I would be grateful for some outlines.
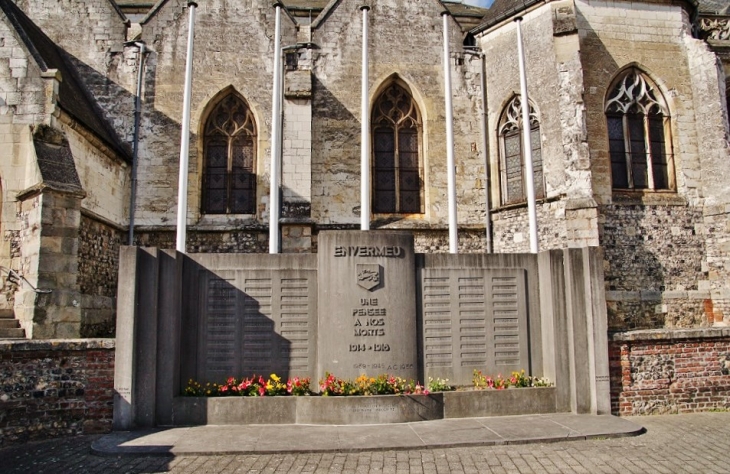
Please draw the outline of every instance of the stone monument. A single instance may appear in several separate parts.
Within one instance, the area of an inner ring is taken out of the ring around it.
[[[320,234],[318,255],[319,263],[318,292],[319,315],[318,328],[318,377],[323,378],[327,371],[343,378],[355,378],[362,374],[372,375],[386,373],[408,379],[416,379],[418,374],[416,296],[413,235],[406,233],[349,231]]]

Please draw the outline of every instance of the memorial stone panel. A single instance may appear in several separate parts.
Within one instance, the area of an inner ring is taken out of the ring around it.
[[[345,231],[319,233],[318,303],[320,310],[318,333],[318,376],[322,378],[327,371],[341,378],[355,378],[362,374],[375,375],[384,373],[416,380],[418,372],[415,279],[415,265],[412,235],[404,233]]]
[[[274,372],[282,377],[297,376],[314,377],[316,354],[316,307],[317,288],[316,272],[312,270],[220,270],[213,272],[207,269],[200,271],[199,279],[201,299],[199,306],[198,377],[199,381],[221,383],[229,377],[267,376]]]
[[[479,370],[488,375],[508,375],[512,370],[529,369],[529,358],[525,271],[517,269],[480,269],[476,268],[440,269],[423,269],[421,287],[422,329],[425,378],[448,378],[453,384],[466,385],[471,383],[474,370]]]

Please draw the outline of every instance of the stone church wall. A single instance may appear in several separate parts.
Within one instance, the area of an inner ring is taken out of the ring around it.
[[[617,204],[600,207],[605,220],[603,227],[603,243],[605,254],[606,285],[608,304],[609,328],[614,330],[694,327],[712,324],[712,316],[705,315],[705,303],[710,297],[709,291],[698,282],[708,276],[704,261],[705,250],[701,209],[680,205],[658,205],[652,206]]]
[[[196,13],[193,90],[192,99],[188,207],[188,221],[193,231],[196,226],[225,226],[240,223],[251,225],[253,220],[265,219],[267,214],[270,149],[271,89],[273,78],[273,46],[275,11],[270,2],[259,0],[213,0],[201,3]],[[142,37],[154,51],[148,58],[147,91],[148,103],[143,112],[140,155],[137,219],[139,225],[156,227],[159,231],[172,228],[176,214],[183,90],[187,40],[187,3],[181,0],[172,0],[159,7],[143,25]],[[202,122],[222,92],[230,88],[241,94],[255,115],[258,138],[256,145],[257,213],[252,216],[200,216],[201,196]],[[282,13],[282,45],[288,45],[297,42],[291,20]]]
[[[131,138],[133,122],[136,56],[132,48],[127,48],[126,55],[123,44],[127,39],[127,22],[115,8],[111,0],[15,0],[15,2],[33,22],[41,28],[47,36],[69,53],[70,58],[79,71],[79,77],[96,99],[119,136]],[[69,22],[70,11],[73,15],[73,22]]]
[[[356,4],[342,2],[324,20],[313,28],[313,41],[322,48],[316,51],[313,73],[312,164],[312,218],[323,224],[354,224],[359,222],[360,184],[360,99],[362,31],[362,14]],[[369,75],[371,104],[392,79],[396,78],[406,85],[418,105],[423,125],[422,158],[424,169],[424,214],[406,217],[374,216],[377,227],[396,220],[398,227],[428,224],[445,226],[447,218],[447,194],[445,110],[442,57],[443,53],[443,23],[438,2],[397,2],[389,0],[373,2],[369,17]],[[484,193],[484,169],[479,120],[479,76],[480,60],[466,56],[463,65],[455,65],[455,58],[450,60],[454,97],[454,132],[459,222],[465,224],[483,223]],[[453,20],[449,19],[450,47],[453,55],[462,55],[462,33]]]
[[[80,302],[82,309],[81,337],[113,337],[115,330],[116,295],[118,281],[119,253],[120,245],[126,240],[126,236],[119,228],[105,223],[86,215],[82,212],[80,222],[78,247],[78,285],[81,296]]]
[[[693,86],[694,76],[717,75],[717,67],[702,57],[694,59],[697,40],[691,39],[688,15],[678,6],[577,0],[577,7],[586,94],[587,124],[593,177],[594,196],[600,207],[599,230],[606,253],[606,273],[610,326],[617,329],[705,326],[719,318],[713,307],[708,259],[708,227],[704,223],[703,206],[719,196],[716,188],[703,189],[703,173],[717,173],[715,154],[727,156],[727,150],[704,151],[715,141],[722,142],[719,130],[703,129],[702,94]],[[647,192],[621,193],[612,192],[604,102],[610,82],[622,68],[632,65],[639,67],[656,82],[670,109],[676,193]],[[617,29],[615,25],[625,25],[632,33]]]
[[[130,184],[130,177],[131,165],[113,154],[88,132],[84,132],[80,125],[65,116],[65,120],[55,121],[60,129],[64,131],[68,139],[82,188],[86,194],[82,202],[82,208],[86,211],[91,213],[118,226],[127,225],[129,218]]]
[[[730,230],[730,182],[727,178],[728,174],[728,155],[730,155],[730,129],[727,120],[699,120],[697,124],[698,139],[701,146],[701,168],[695,179],[700,181],[705,204],[703,219],[703,228],[706,241],[706,254],[707,276],[711,296],[712,308],[707,308],[710,317],[717,321],[730,321]],[[727,82],[722,64],[714,53],[710,51],[705,42],[685,37],[694,94],[694,104],[697,117],[727,117],[726,103],[724,93]]]
[[[546,195],[547,200],[537,205],[539,245],[541,249],[598,244],[595,210],[591,199],[590,174],[584,123],[584,108],[582,98],[582,71],[575,25],[575,12],[571,2],[556,2],[525,14],[522,27],[529,100],[538,116]],[[529,250],[529,231],[526,205],[503,206],[501,178],[501,142],[499,136],[500,121],[505,107],[515,95],[520,95],[520,83],[517,57],[517,32],[515,23],[507,23],[487,32],[480,40],[487,59],[487,77],[490,156],[491,193],[494,247],[496,252],[516,252]],[[556,16],[566,19],[562,24],[556,21]]]

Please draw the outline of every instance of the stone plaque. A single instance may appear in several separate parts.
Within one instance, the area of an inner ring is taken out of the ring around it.
[[[197,277],[201,290],[198,368],[197,379],[202,382],[222,383],[229,377],[249,377],[253,375],[268,377],[273,372],[284,378],[291,376],[313,377],[315,369],[316,345],[316,272],[309,270],[287,269],[261,269],[257,270],[219,270],[215,273],[205,270],[200,270]]]
[[[478,268],[440,269],[424,269],[422,273],[422,288],[423,348],[425,363],[425,377],[448,378],[453,384],[470,385],[474,370],[480,370],[486,375],[495,376],[499,374],[506,376],[515,370],[529,370],[529,361],[525,271],[520,269],[488,269]]]
[[[413,238],[410,234],[372,231],[337,231],[319,233],[318,304],[319,308],[318,337],[318,377],[322,378],[327,371],[339,377],[353,379],[362,374],[373,376],[385,373],[409,379],[417,379],[417,342],[415,276]]]

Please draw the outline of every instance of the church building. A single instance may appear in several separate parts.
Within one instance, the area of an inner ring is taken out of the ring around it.
[[[336,229],[398,230],[413,233],[417,253],[520,253],[592,246],[602,246],[609,332],[722,326],[730,322],[730,126],[727,119],[730,76],[730,8],[726,0],[497,0],[487,9],[447,0],[197,0],[0,0],[0,265],[2,314],[18,322],[12,335],[35,339],[113,336],[120,246],[128,244],[175,249],[181,200],[187,253],[316,253],[319,232]],[[187,64],[190,72],[189,123],[184,121]],[[181,149],[188,168],[181,178]]]

